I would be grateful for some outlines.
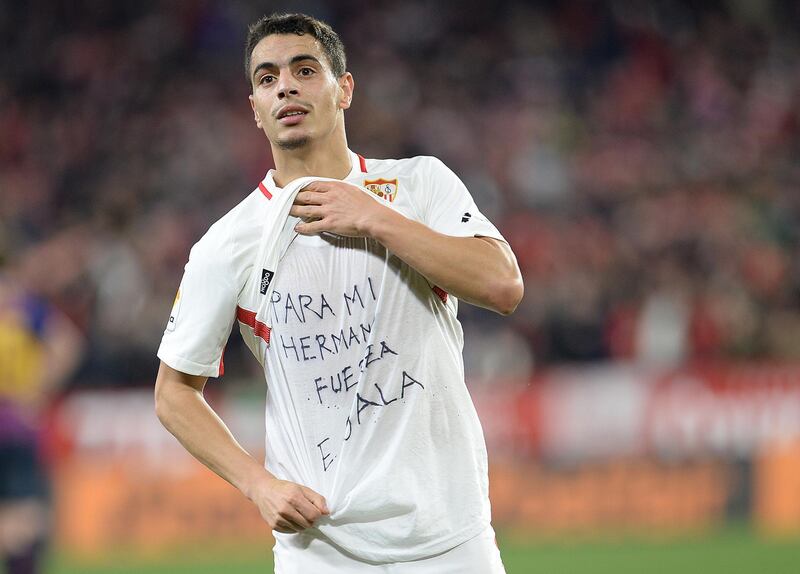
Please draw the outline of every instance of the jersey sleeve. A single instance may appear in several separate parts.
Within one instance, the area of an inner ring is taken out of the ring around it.
[[[426,224],[434,230],[447,235],[459,237],[483,236],[506,241],[494,225],[481,213],[468,190],[459,177],[437,158],[429,157],[423,170],[424,184],[426,190],[423,216]]]
[[[235,318],[239,291],[235,286],[234,271],[231,267],[230,246],[220,234],[213,228],[192,248],[157,355],[164,363],[177,370],[190,375],[216,377],[222,374],[222,355]]]

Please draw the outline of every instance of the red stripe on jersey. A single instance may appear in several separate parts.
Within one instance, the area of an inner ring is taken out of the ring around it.
[[[265,196],[268,200],[272,198],[272,195],[265,185],[262,180],[262,182],[260,182],[258,186],[263,195]]]
[[[437,286],[433,286],[432,289],[436,295],[440,298],[443,303],[446,303],[448,298],[448,293],[439,287]]]
[[[253,329],[255,335],[263,339],[267,345],[270,341],[271,329],[264,323],[257,321],[255,312],[247,310],[237,306],[237,320],[249,326]]]
[[[363,157],[359,154],[357,154],[359,159],[361,171],[364,173],[368,173],[366,165],[366,161],[364,157]]]
[[[219,374],[218,376],[220,377],[224,375],[224,355],[226,347],[223,350],[220,360],[219,367],[218,372],[219,370]]]

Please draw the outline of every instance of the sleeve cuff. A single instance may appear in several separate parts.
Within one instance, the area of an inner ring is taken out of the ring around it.
[[[442,230],[437,230],[441,233],[455,237],[486,237],[496,239],[505,242],[507,242],[497,229],[492,226],[474,226],[467,228],[459,226],[452,229]]]
[[[217,377],[220,375],[220,366],[219,362],[213,365],[209,365],[195,362],[176,355],[171,354],[160,349],[157,354],[158,358],[173,369],[194,376]]]

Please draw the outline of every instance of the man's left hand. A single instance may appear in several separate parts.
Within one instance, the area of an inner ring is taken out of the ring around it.
[[[298,233],[305,235],[313,235],[322,232],[328,232],[343,236],[360,237],[369,236],[369,226],[388,209],[371,198],[362,190],[354,185],[338,181],[317,181],[307,185],[298,193],[289,214],[301,218],[305,221],[295,227]]]

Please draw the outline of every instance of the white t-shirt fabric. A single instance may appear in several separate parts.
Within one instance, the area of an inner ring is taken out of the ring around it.
[[[489,525],[481,533],[445,552],[418,560],[378,565],[357,559],[340,551],[338,548],[312,533],[302,533],[274,548],[274,574],[506,574],[493,528]]]
[[[305,485],[324,496],[331,512],[310,531],[362,560],[383,563],[418,560],[446,551],[484,531],[490,522],[487,457],[481,426],[464,382],[462,328],[456,317],[458,301],[437,287],[374,240],[326,234],[295,237],[270,275],[269,326],[255,318],[259,291],[252,286],[263,219],[273,199],[284,191],[275,184],[271,170],[255,191],[213,225],[193,248],[157,356],[172,368],[193,375],[216,377],[222,373],[222,354],[234,321],[238,320],[243,339],[264,368],[266,380],[266,468],[277,477]],[[445,235],[465,237],[484,236],[504,241],[502,235],[479,211],[464,184],[438,159],[425,156],[395,160],[365,159],[351,152],[352,170],[344,181],[369,190],[388,207]],[[277,543],[296,535],[276,533]]]

